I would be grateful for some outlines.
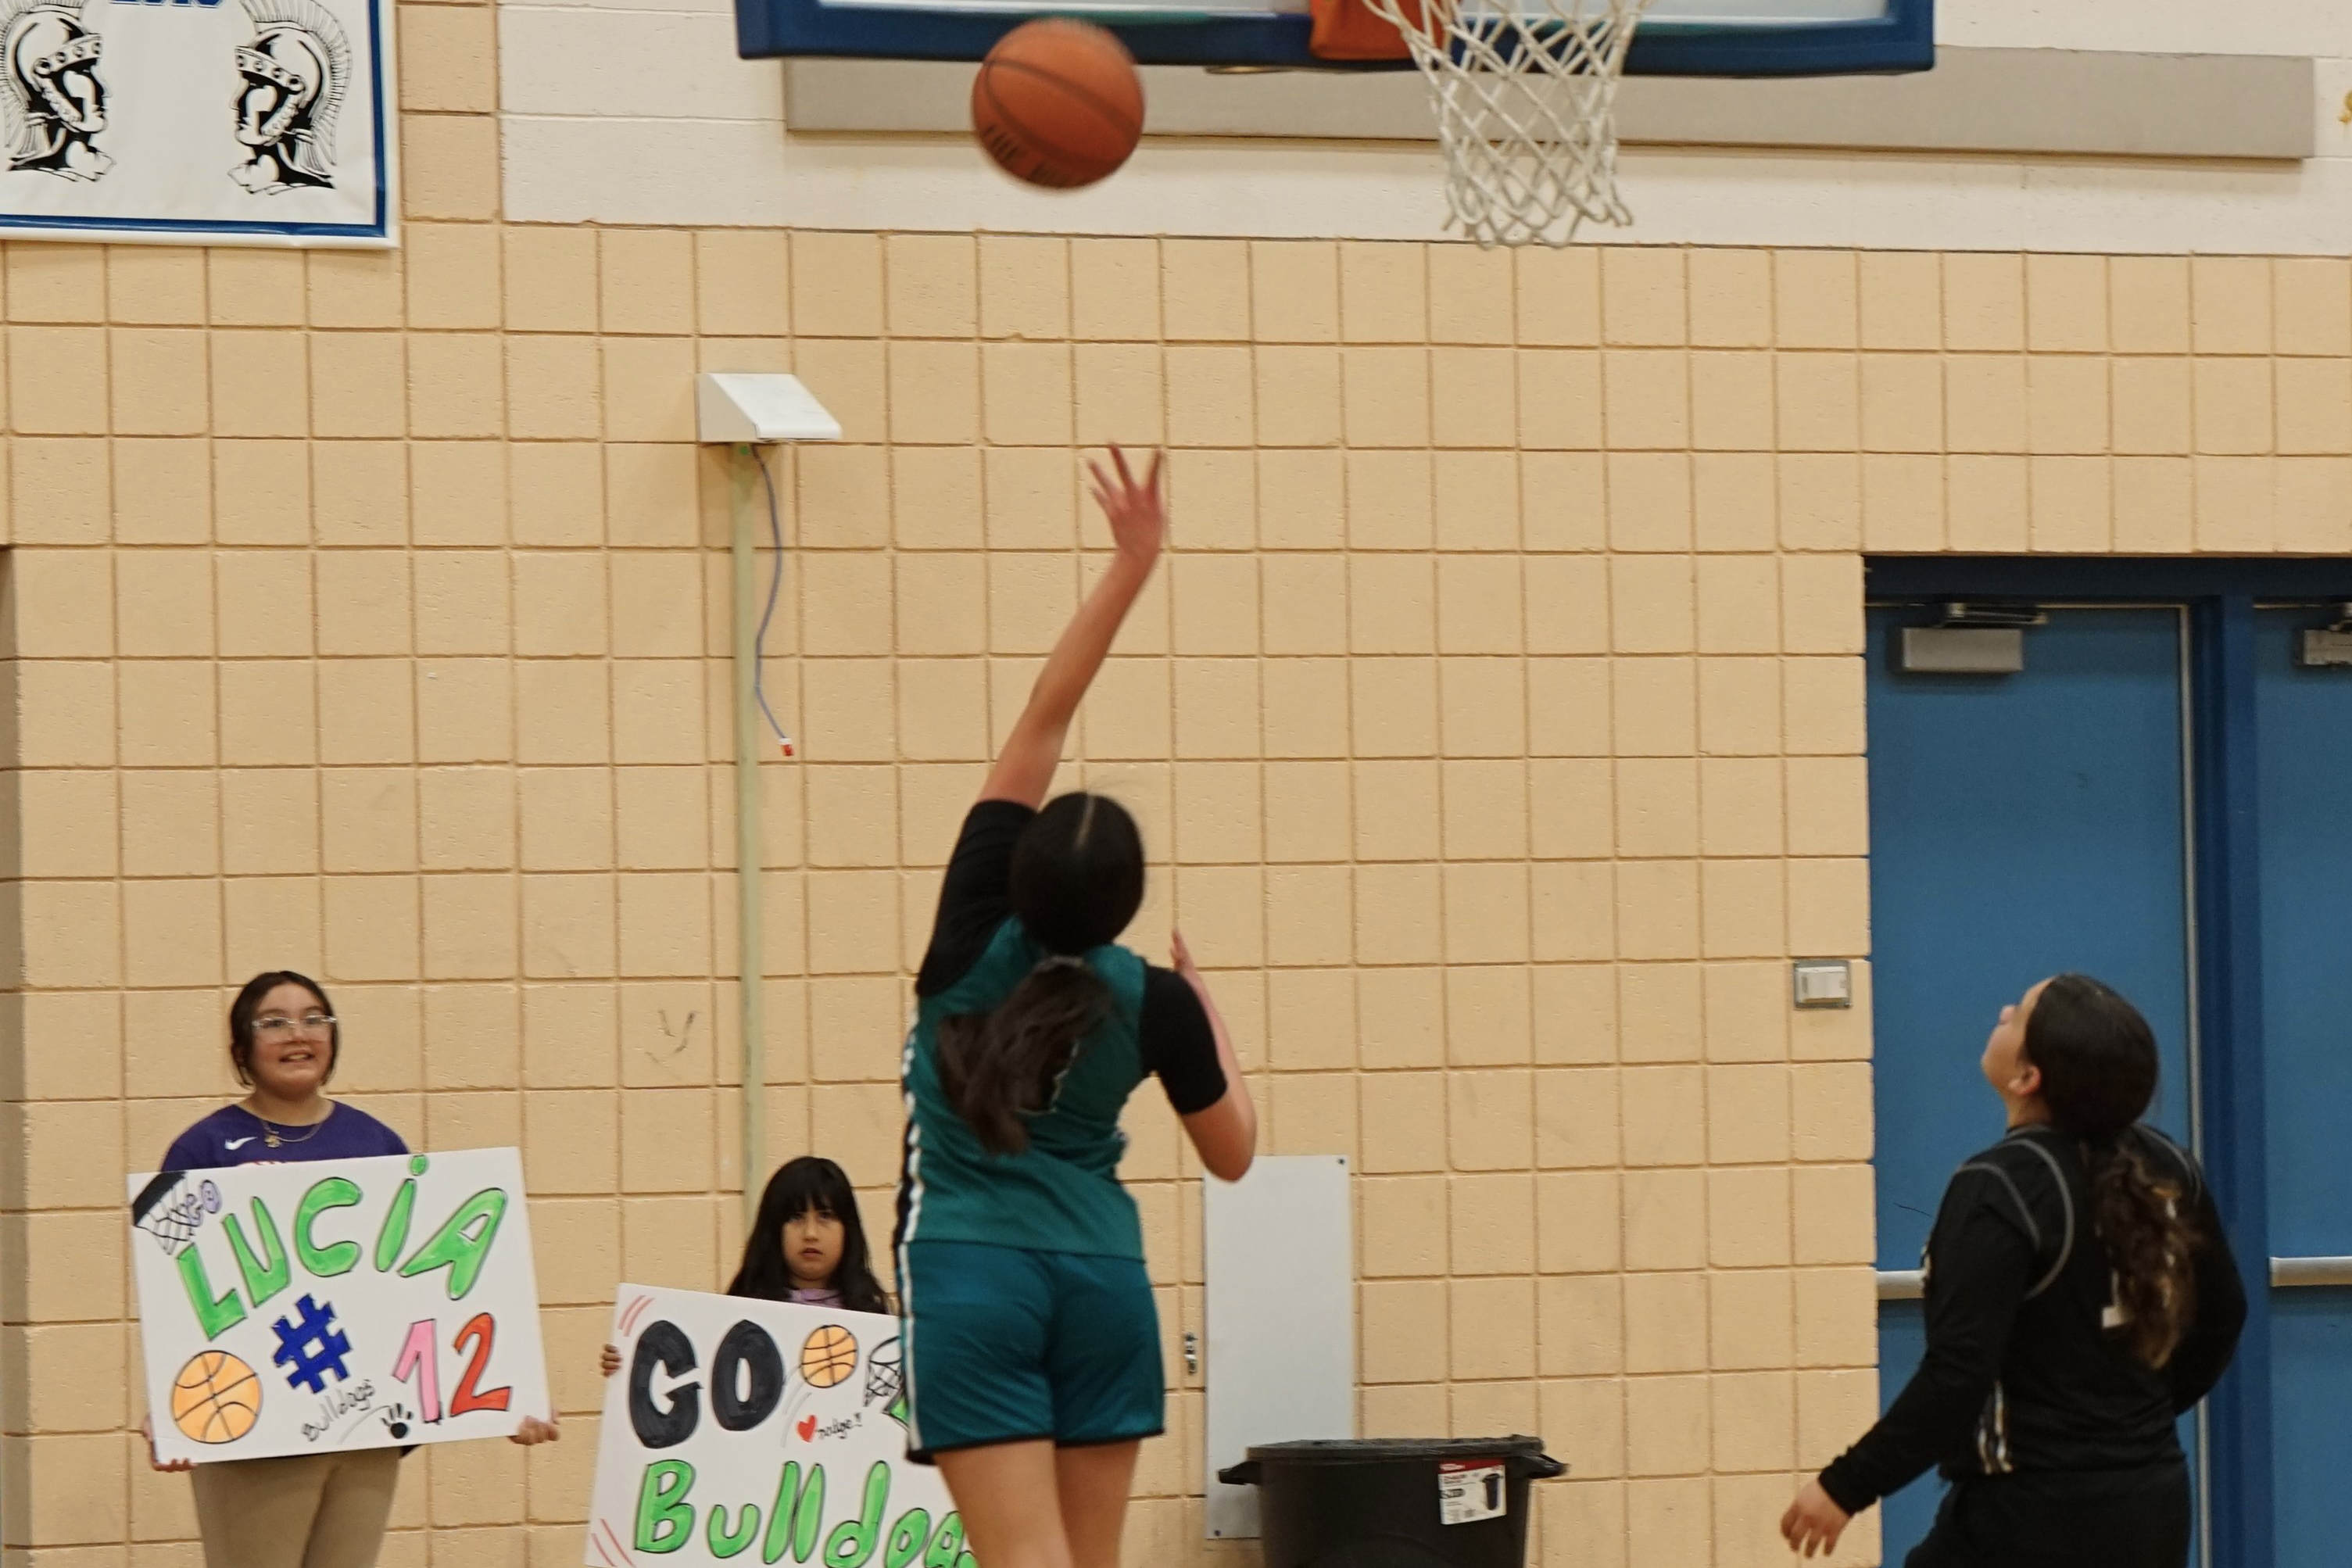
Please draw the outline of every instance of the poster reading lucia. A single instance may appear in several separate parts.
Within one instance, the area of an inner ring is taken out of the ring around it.
[[[506,1436],[549,1408],[521,1173],[516,1150],[499,1149],[135,1174],[128,1178],[144,1368],[158,1458],[202,1463]]]

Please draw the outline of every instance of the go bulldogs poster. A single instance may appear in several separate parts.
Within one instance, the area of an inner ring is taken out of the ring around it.
[[[612,1338],[623,1359],[606,1388],[584,1562],[593,1568],[635,1568],[656,1558],[679,1567],[728,1562],[814,1568],[974,1568],[961,1524],[938,1472],[907,1459],[907,1400],[899,1321],[889,1317],[624,1283],[617,1288]]]
[[[392,243],[394,163],[391,5],[384,0],[0,0],[0,236],[169,242],[383,246]]]

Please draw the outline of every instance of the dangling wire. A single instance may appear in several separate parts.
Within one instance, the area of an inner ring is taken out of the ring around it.
[[[772,555],[772,568],[765,603],[755,636],[754,658],[754,692],[757,702],[785,757],[794,756],[794,744],[777,720],[764,694],[764,643],[779,596],[784,555],[776,489],[764,452],[757,447],[749,449],[761,473],[766,495]]]

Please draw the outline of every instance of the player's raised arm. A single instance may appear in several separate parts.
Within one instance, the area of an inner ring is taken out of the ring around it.
[[[978,798],[1009,800],[1036,808],[1045,800],[1072,720],[1128,613],[1148,580],[1165,537],[1167,520],[1161,488],[1161,455],[1155,453],[1144,479],[1137,480],[1123,452],[1115,445],[1108,449],[1116,477],[1099,463],[1090,463],[1094,498],[1106,515],[1117,549],[1108,569],[1088,594],[1057,641],[989,773]]]

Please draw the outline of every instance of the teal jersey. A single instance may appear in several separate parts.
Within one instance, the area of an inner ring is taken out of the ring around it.
[[[1143,1256],[1139,1212],[1116,1175],[1127,1142],[1118,1122],[1124,1105],[1145,1074],[1139,1029],[1146,973],[1144,960],[1121,945],[1104,945],[1084,954],[1086,963],[1110,989],[1113,1003],[1106,1018],[1081,1041],[1046,1110],[1028,1119],[1029,1148],[1004,1157],[988,1152],[943,1093],[938,1068],[938,1026],[944,1017],[991,1013],[1049,952],[1031,940],[1016,918],[999,924],[981,956],[946,989],[919,998],[903,1057],[902,1079],[909,1121],[902,1195],[902,1240],[982,1243],[1054,1252],[1140,1259]]]

